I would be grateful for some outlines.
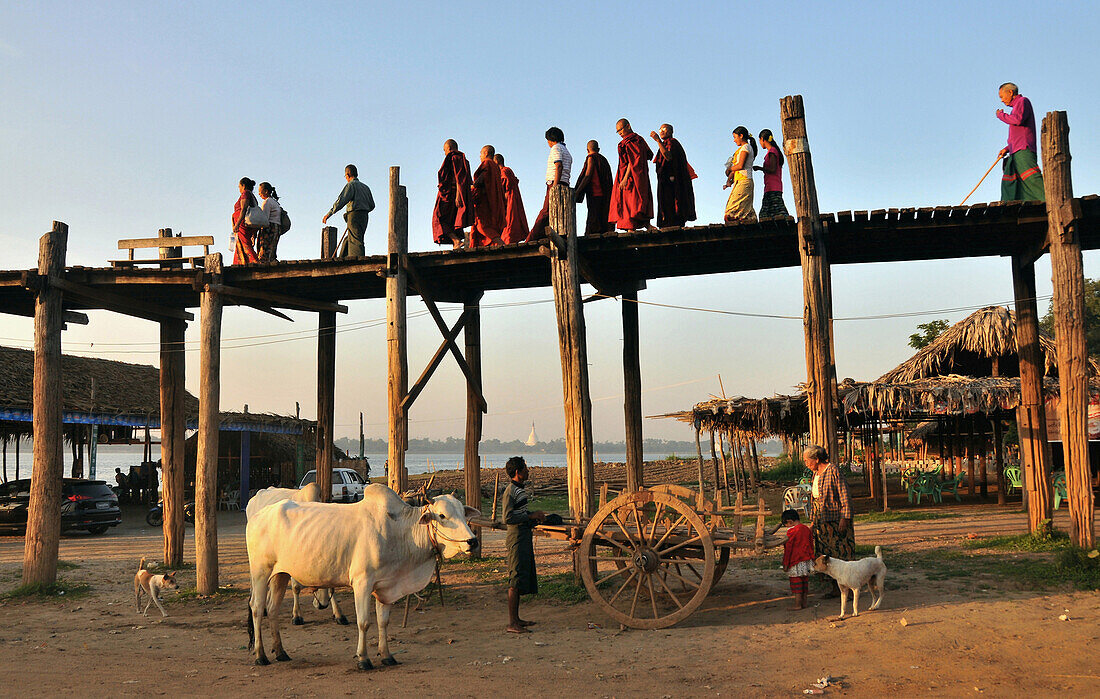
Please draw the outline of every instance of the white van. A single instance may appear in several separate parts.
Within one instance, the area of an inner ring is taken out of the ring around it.
[[[340,468],[334,468],[332,475],[332,492],[331,501],[349,503],[358,501],[362,499],[366,483],[359,473],[352,469]],[[298,488],[301,488],[316,481],[316,470],[310,470],[304,476]]]

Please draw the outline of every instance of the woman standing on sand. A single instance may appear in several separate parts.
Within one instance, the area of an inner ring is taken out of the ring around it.
[[[755,222],[757,218],[753,205],[754,189],[752,175],[752,164],[757,152],[757,146],[755,140],[744,126],[738,126],[732,133],[737,148],[733,156],[727,161],[725,170],[727,178],[724,188],[732,188],[727,201],[724,218],[725,223]]]
[[[253,192],[255,181],[245,177],[239,181],[239,189],[240,195],[234,207],[234,212],[232,218],[234,246],[234,252],[233,265],[240,265],[259,262],[253,244],[259,229],[247,227],[244,222],[246,214],[250,207],[257,206],[257,201]]]

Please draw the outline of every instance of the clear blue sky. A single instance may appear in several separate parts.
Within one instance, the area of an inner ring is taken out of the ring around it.
[[[615,119],[626,115],[640,133],[671,122],[695,169],[700,224],[722,219],[722,165],[730,153],[732,127],[779,130],[779,98],[803,94],[822,211],[957,204],[992,162],[1007,133],[995,116],[998,84],[1015,80],[1040,116],[1055,109],[1068,111],[1075,193],[1100,193],[1100,101],[1094,88],[1100,17],[1093,4],[983,3],[578,3],[536,8],[524,3],[142,3],[0,3],[0,268],[34,267],[39,236],[57,219],[70,224],[69,264],[100,266],[117,255],[118,238],[153,236],[158,228],[213,235],[225,253],[239,177],[273,181],[296,225],[279,246],[282,258],[317,257],[321,219],[342,186],[342,167],[352,161],[382,201],[390,165],[400,165],[410,201],[410,248],[428,250],[435,179],[444,139],[454,138],[472,158],[483,143],[493,143],[520,177],[529,218],[541,204],[546,127],[560,125],[575,155],[594,137],[614,162]],[[753,319],[642,306],[644,412],[651,414],[683,409],[717,391],[721,373],[727,394],[762,395],[788,391],[805,377],[801,321]],[[836,267],[833,274],[839,376],[871,379],[910,355],[906,340],[918,321],[964,318],[966,310],[887,320],[845,321],[845,317],[1002,303],[1013,298],[1008,260],[989,259]],[[488,438],[524,438],[533,419],[545,439],[562,435],[560,372],[552,303],[485,309],[483,331]],[[274,411],[315,415],[315,318],[297,313],[292,325],[252,310],[227,309],[224,328],[222,408]],[[357,433],[358,411],[365,411],[368,435],[385,434],[385,342],[382,301],[353,302],[338,341],[337,435]],[[802,314],[798,269],[649,282],[644,301],[794,316]],[[586,305],[596,439],[622,440],[621,326],[617,300]],[[151,323],[94,311],[90,327],[72,327],[64,336],[66,352],[156,363],[157,328]],[[413,409],[411,434],[435,438],[462,433],[464,394],[457,369],[446,362]],[[416,376],[439,342],[430,317],[410,319],[410,371]],[[29,347],[32,321],[0,315],[0,343]],[[545,290],[489,293],[485,305],[551,298]],[[689,430],[678,423],[648,420],[647,436],[686,439]],[[371,219],[367,252],[382,252],[385,214]],[[998,178],[991,176],[971,201],[998,199]],[[1100,254],[1085,253],[1085,274],[1100,277]],[[1051,293],[1046,260],[1037,267],[1039,294]],[[231,339],[293,332],[271,345]],[[198,353],[190,352],[188,385],[195,387]]]

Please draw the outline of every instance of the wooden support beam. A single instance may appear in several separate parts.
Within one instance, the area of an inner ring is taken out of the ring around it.
[[[160,305],[69,281],[62,276],[62,271],[48,276],[48,284],[62,291],[67,295],[89,305],[122,314],[158,322],[167,319],[193,320],[195,315],[185,310]]]
[[[219,575],[217,523],[217,484],[220,414],[220,350],[222,311],[221,296],[208,288],[202,292],[200,303],[200,359],[198,432],[196,464],[195,533],[196,559],[196,587],[198,594],[209,595],[217,592]],[[220,252],[205,257],[204,268],[210,276],[210,285],[215,286],[220,283],[223,265]]]
[[[184,462],[186,417],[184,399],[186,395],[185,378],[185,341],[186,321],[172,319],[160,323],[160,398],[163,501],[163,560],[166,565],[177,566],[183,563],[185,470]]]
[[[342,304],[319,301],[275,293],[224,285],[219,285],[216,291],[227,297],[260,301],[271,307],[305,311],[322,311],[344,313],[348,313],[348,307]]]
[[[831,462],[837,463],[835,364],[833,355],[831,283],[807,134],[802,95],[784,97],[781,101],[784,143],[798,218],[797,224],[803,281],[804,307],[804,326],[811,441],[827,450]]]
[[[386,279],[388,371],[388,484],[391,489],[399,493],[408,488],[408,476],[405,463],[408,435],[408,417],[401,405],[407,393],[407,376],[408,372],[406,315],[407,301],[407,277],[406,266],[399,263],[407,253],[408,233],[408,204],[404,186],[400,185],[400,167],[391,167],[389,185],[390,196],[388,242],[388,251],[391,260],[396,261]]]
[[[1088,423],[1089,386],[1088,381],[1088,356],[1085,331],[1084,280],[1079,224],[1082,215],[1079,201],[1073,199],[1067,117],[1064,111],[1047,112],[1042,125],[1042,154],[1048,218],[1048,234],[1053,284],[1053,300],[1058,362],[1060,431],[1063,447],[1070,518],[1070,538],[1075,545],[1087,549],[1094,548],[1094,503],[1089,462]]]
[[[293,322],[293,319],[281,312],[269,306],[259,302],[250,300],[230,299],[225,299],[223,305],[247,306],[286,321]]]
[[[434,300],[427,290],[429,286],[415,268],[407,264],[407,260],[403,260],[403,267],[420,292],[421,298],[444,338],[446,339],[451,333]],[[482,394],[479,377],[475,377],[459,350],[453,336],[450,341],[445,343],[464,375],[468,383],[475,389],[482,412],[487,412],[487,404]]]
[[[576,215],[572,189],[566,185],[559,185],[551,188],[549,196],[549,228],[561,236],[567,247],[567,255],[565,260],[551,259],[550,264],[555,303],[562,371],[567,463],[567,476],[571,517],[577,518],[593,516],[594,487],[593,478],[593,444],[585,327],[577,258]]]
[[[1016,322],[1016,338],[1018,350],[1021,393],[1020,406],[1016,409],[1021,461],[1025,478],[1024,499],[1028,513],[1029,531],[1033,534],[1042,535],[1050,533],[1052,513],[1052,494],[1050,480],[1050,456],[1042,381],[1044,370],[1044,358],[1040,347],[1034,263],[1015,256],[1011,259],[1015,300]]]
[[[318,414],[316,434],[315,466],[317,481],[324,502],[330,502],[332,494],[332,473],[334,457],[334,422],[336,358],[336,310],[318,311],[317,388]],[[337,230],[334,226],[323,227],[321,239],[321,259],[332,259],[336,254]]]
[[[464,466],[465,484],[465,501],[467,506],[477,509],[481,509],[481,476],[479,446],[482,436],[483,421],[481,406],[483,399],[473,383],[467,381],[466,427],[465,432]],[[464,336],[465,352],[465,359],[475,379],[480,383],[482,367],[481,362],[480,307],[481,292],[471,292],[465,300],[463,314],[459,321],[465,320]],[[480,557],[480,548],[473,553],[474,557]],[[482,532],[480,528],[475,528],[480,540]]]
[[[24,546],[22,583],[48,585],[56,581],[61,514],[63,467],[63,428],[62,415],[63,395],[61,337],[62,315],[62,292],[58,286],[49,286],[39,291],[35,300],[33,394],[33,465]],[[54,220],[52,230],[41,237],[38,262],[38,274],[48,277],[62,274],[65,268],[68,228],[67,224]]]
[[[623,291],[621,306],[623,329],[623,359],[626,471],[627,490],[632,492],[644,488],[643,431],[641,396],[640,344],[638,297],[638,290]]]
[[[467,322],[467,314],[465,310],[454,326],[447,331],[441,344],[419,377],[401,403],[402,410],[407,413],[430,379],[441,362],[443,357],[447,354],[458,335],[463,329]]]

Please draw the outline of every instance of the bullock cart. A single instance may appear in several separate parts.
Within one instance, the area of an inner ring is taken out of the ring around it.
[[[724,572],[734,549],[758,553],[782,544],[785,539],[765,530],[764,519],[769,513],[761,496],[754,505],[744,505],[740,494],[732,507],[721,507],[689,489],[671,484],[621,494],[608,502],[602,492],[600,509],[590,519],[554,525],[536,525],[535,534],[568,542],[574,547],[576,566],[590,598],[607,616],[626,627],[655,630],[677,624],[698,609]],[[494,517],[492,521],[471,520],[471,524],[504,528]]]

